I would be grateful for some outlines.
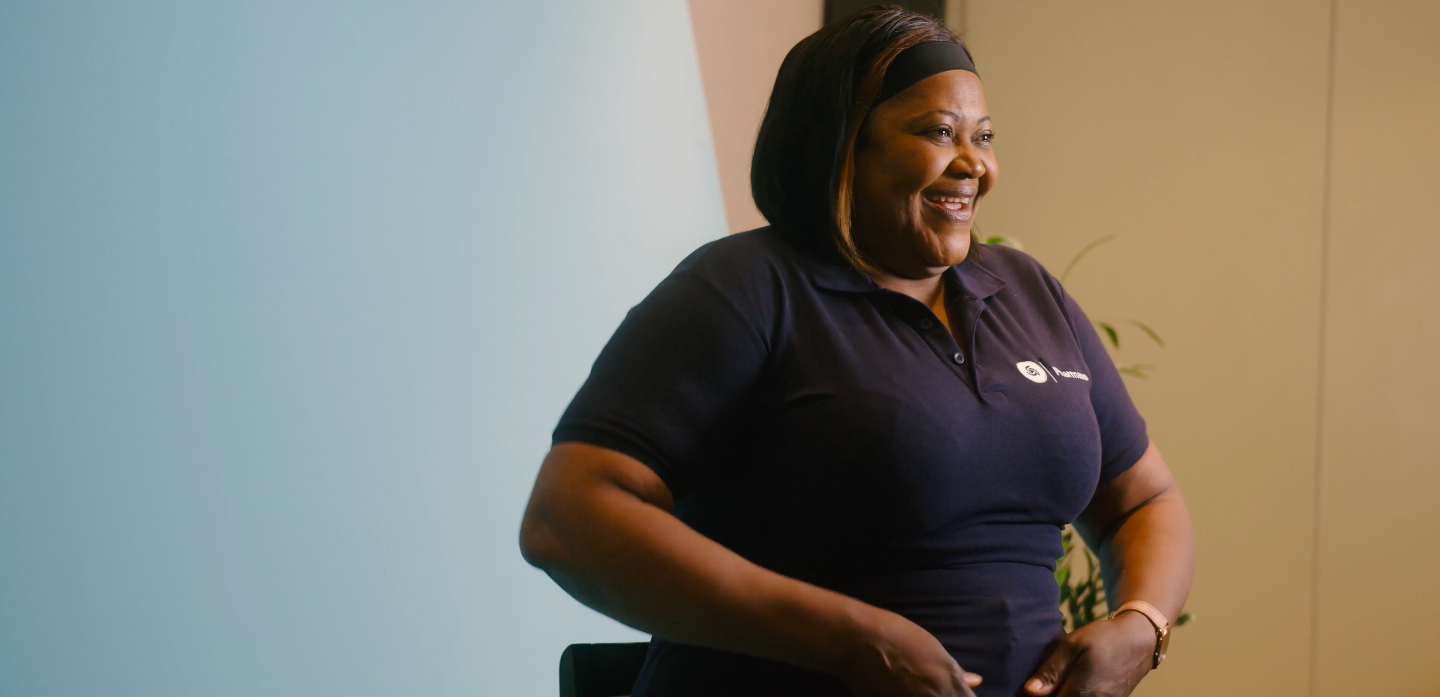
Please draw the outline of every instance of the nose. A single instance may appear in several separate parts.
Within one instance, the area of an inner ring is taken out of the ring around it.
[[[958,179],[968,179],[981,180],[988,171],[983,159],[975,149],[967,146],[962,148],[950,164],[947,170],[947,174]]]

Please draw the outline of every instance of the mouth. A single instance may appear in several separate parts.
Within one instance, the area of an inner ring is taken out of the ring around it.
[[[924,192],[922,196],[927,206],[939,213],[949,221],[957,223],[969,222],[973,216],[975,199],[975,190],[968,188],[957,188],[952,190]]]

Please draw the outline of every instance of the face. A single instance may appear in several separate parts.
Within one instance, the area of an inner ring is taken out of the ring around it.
[[[978,202],[997,182],[998,169],[991,145],[993,134],[979,79],[973,72],[953,70],[929,76],[872,109],[861,129],[856,148],[855,163],[853,235],[859,248],[885,272],[911,279],[931,277],[964,260],[969,250],[971,229]]]

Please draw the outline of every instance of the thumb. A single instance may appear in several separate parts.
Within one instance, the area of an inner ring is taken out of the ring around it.
[[[1051,694],[1056,687],[1069,671],[1079,652],[1077,647],[1068,641],[1060,640],[1052,649],[1024,686],[1027,693],[1037,697]]]

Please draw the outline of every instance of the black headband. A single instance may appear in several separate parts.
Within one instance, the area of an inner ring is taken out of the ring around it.
[[[962,44],[951,41],[932,41],[915,45],[901,52],[891,63],[887,69],[880,93],[873,104],[878,105],[919,81],[938,73],[958,69],[978,74],[967,48]]]

